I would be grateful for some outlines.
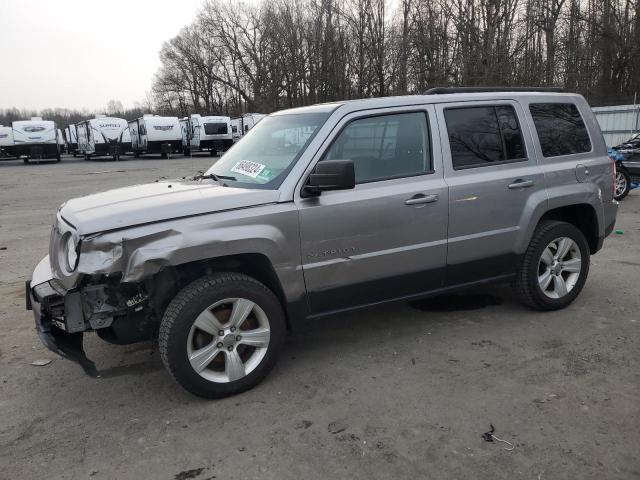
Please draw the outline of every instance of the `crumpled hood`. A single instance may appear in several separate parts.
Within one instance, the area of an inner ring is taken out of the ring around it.
[[[222,186],[212,180],[195,181],[191,180],[177,180],[138,185],[103,192],[70,200],[61,206],[60,215],[75,227],[80,235],[84,235],[125,228],[137,225],[156,222],[232,209],[242,208],[277,202],[279,197],[278,191],[272,190],[246,189]]]

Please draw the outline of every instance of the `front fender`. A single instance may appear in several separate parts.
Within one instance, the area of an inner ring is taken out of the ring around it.
[[[289,204],[280,204],[239,210],[164,222],[86,237],[82,241],[78,272],[91,275],[115,273],[122,273],[122,282],[138,282],[155,274],[167,267],[226,256],[250,253],[262,254],[270,260],[282,285],[293,285],[289,293],[294,296],[305,289],[301,273],[297,211]]]

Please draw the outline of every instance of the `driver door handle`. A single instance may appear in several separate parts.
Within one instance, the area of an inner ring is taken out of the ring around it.
[[[411,206],[414,205],[418,205],[432,203],[436,202],[439,198],[437,194],[426,195],[424,194],[417,194],[410,198],[405,201],[405,205]]]
[[[535,184],[532,180],[528,180],[518,179],[517,180],[510,184],[508,186],[509,189],[518,189],[531,187]]]

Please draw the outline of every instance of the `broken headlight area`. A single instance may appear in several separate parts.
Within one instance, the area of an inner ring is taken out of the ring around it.
[[[33,291],[36,298],[39,302],[41,302],[48,297],[64,295],[65,291],[64,286],[56,279],[52,279],[52,280],[33,286]]]

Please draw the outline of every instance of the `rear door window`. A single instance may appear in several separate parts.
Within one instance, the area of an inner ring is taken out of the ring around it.
[[[570,103],[532,103],[529,107],[538,136],[544,158],[587,152],[591,151],[591,144],[587,129],[576,106]]]
[[[498,163],[526,160],[526,153],[520,127],[514,109],[509,104],[499,106],[459,107],[446,109],[444,113],[448,134],[453,166],[455,170],[475,167],[488,166]]]

